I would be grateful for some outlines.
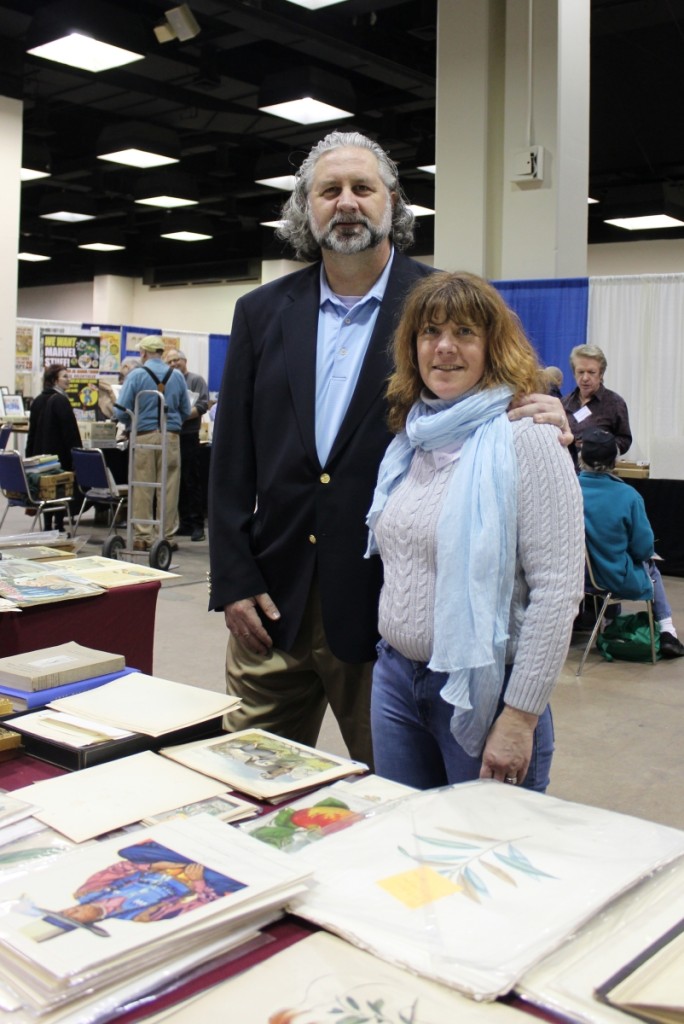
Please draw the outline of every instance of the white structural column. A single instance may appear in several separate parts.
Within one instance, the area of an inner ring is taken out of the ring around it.
[[[0,180],[1,211],[0,222],[0,278],[2,285],[0,304],[0,382],[14,391],[15,381],[16,329],[18,276],[17,259],[19,233],[21,192],[20,175],[22,152],[22,128],[23,106],[20,101],[0,96]]]
[[[92,322],[96,324],[109,325],[130,324],[134,321],[133,305],[135,280],[131,278],[114,275],[99,275],[94,278],[93,287],[93,299]]]
[[[435,265],[449,269],[468,269],[494,279],[523,279],[581,276],[587,273],[586,212],[588,181],[589,79],[589,0],[440,0],[438,16],[437,178],[436,187]],[[526,176],[525,153],[542,155],[541,177]]]

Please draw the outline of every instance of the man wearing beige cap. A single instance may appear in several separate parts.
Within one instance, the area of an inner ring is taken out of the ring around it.
[[[166,442],[167,473],[165,518],[158,536],[167,540],[174,551],[178,548],[171,534],[176,516],[180,478],[180,432],[183,420],[189,416],[191,410],[185,379],[179,370],[168,367],[162,358],[165,346],[160,334],[144,337],[139,344],[141,366],[131,371],[126,377],[114,409],[115,418],[129,427],[137,393],[146,391],[158,390],[163,394],[167,425]],[[147,551],[155,540],[152,523],[143,520],[152,520],[154,487],[133,488],[134,550]],[[160,429],[160,402],[152,395],[142,395],[138,403],[137,435],[140,445],[161,445],[162,437]],[[136,481],[160,483],[162,474],[162,449],[140,447],[135,454],[134,476]]]

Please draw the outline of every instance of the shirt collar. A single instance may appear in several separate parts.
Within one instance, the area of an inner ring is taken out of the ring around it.
[[[379,304],[382,300],[386,289],[394,257],[394,248],[392,247],[389,258],[381,274],[366,294],[359,299],[357,305],[362,302],[374,300]],[[321,261],[320,276],[320,301],[319,308],[323,309],[328,302],[337,308],[341,307],[339,300],[328,284],[324,265]]]

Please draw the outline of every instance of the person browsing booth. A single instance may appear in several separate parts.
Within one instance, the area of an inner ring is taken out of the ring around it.
[[[584,501],[585,536],[594,575],[599,585],[627,600],[653,600],[653,612],[660,629],[660,651],[663,658],[684,657],[684,647],[678,638],[660,572],[654,560],[654,535],[646,514],[643,498],[636,490],[613,473],[618,451],[615,435],[599,427],[585,431],[581,450],[579,479]]]
[[[130,410],[134,410],[137,393],[156,390],[163,392],[167,420],[166,449],[167,464],[165,520],[158,535],[168,541],[173,551],[178,549],[172,535],[177,514],[180,474],[180,432],[183,421],[190,415],[190,403],[185,380],[180,370],[167,366],[162,357],[165,347],[161,335],[143,337],[139,345],[141,366],[132,370],[126,377],[114,409],[115,418],[129,427],[131,422]],[[161,445],[162,435],[160,429],[160,402],[152,395],[143,395],[138,402],[138,437],[143,444]],[[162,474],[162,451],[142,448],[135,451],[134,474],[137,481],[160,483]],[[149,487],[136,487],[133,494],[133,516],[135,520],[152,520],[154,489]],[[154,539],[152,523],[134,522],[134,550],[149,550]]]

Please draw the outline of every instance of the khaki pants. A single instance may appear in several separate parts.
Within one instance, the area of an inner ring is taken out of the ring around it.
[[[165,521],[159,536],[171,541],[176,520],[180,478],[180,443],[178,434],[167,433],[166,440],[167,464]],[[162,473],[162,451],[136,448],[134,462],[134,476],[136,481],[160,482]],[[153,519],[154,495],[158,494],[157,519],[160,515],[161,501],[160,489],[146,487],[135,487],[133,497],[133,519]],[[150,524],[142,524],[134,523],[135,538],[152,543],[157,538],[156,528]],[[161,444],[162,436],[160,430],[138,434],[139,444]]]
[[[254,655],[229,637],[226,664],[226,688],[228,693],[242,699],[241,707],[226,716],[226,728],[232,732],[248,728],[260,728],[315,748],[326,707],[330,704],[351,757],[372,766],[372,748],[370,730],[370,695],[373,662],[354,664],[343,662],[330,652],[323,630],[318,588],[313,584],[301,628],[291,652],[273,648],[267,656]]]

